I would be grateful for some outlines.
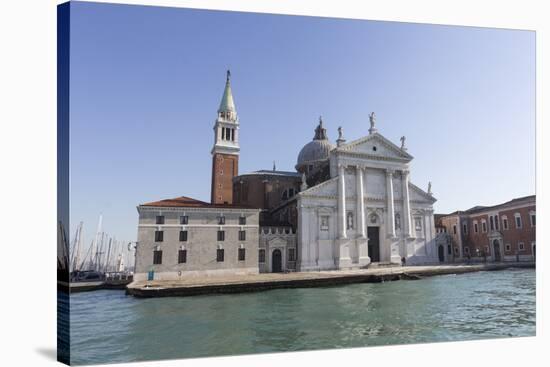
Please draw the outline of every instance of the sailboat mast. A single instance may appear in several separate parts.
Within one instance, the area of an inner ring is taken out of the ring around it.
[[[82,235],[83,223],[84,222],[80,221],[75,238],[75,244],[73,250],[74,254],[73,263],[72,261],[73,267],[73,271],[78,271],[79,269],[79,264],[81,256],[81,245]]]
[[[100,214],[98,224],[96,235],[91,247],[90,257],[89,270],[97,270],[94,268],[98,265],[96,263],[97,261],[97,253],[98,243],[100,239],[101,232],[102,226],[102,214]]]

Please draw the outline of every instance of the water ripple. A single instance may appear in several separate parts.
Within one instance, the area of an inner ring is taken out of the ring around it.
[[[259,293],[203,296],[180,298],[137,299],[118,291],[102,291],[71,295],[71,363],[84,364],[272,352],[397,344],[434,342],[535,335],[536,312],[535,301],[535,272],[531,270],[511,270],[435,277],[416,281],[404,281],[375,284],[357,284],[339,287],[277,290]]]

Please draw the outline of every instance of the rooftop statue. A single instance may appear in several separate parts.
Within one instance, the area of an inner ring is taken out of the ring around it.
[[[369,116],[370,125],[371,129],[375,128],[376,118],[375,114],[376,113],[372,112],[371,113]]]
[[[369,130],[369,134],[373,134],[373,133],[377,132],[377,130],[375,126],[376,121],[376,117],[374,112],[370,112],[372,113],[369,116],[370,126]]]

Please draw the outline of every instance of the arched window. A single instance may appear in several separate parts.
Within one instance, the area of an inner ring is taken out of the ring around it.
[[[519,213],[515,213],[514,216],[515,216],[515,220],[516,228],[518,229],[522,228],[522,221],[521,214]]]
[[[500,218],[502,218],[502,225],[504,230],[508,230],[509,228],[508,219],[506,215],[504,215]]]
[[[224,250],[222,245],[220,244],[218,244],[216,254],[216,261],[219,262],[224,262]]]
[[[352,212],[348,212],[347,215],[347,222],[346,220],[347,225],[347,229],[353,229],[354,225],[353,220],[353,214]]]
[[[245,255],[246,251],[243,244],[242,243],[238,249],[238,260],[241,261],[245,261]]]

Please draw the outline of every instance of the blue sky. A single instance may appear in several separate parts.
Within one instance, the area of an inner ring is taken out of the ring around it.
[[[527,31],[290,16],[76,2],[71,7],[71,238],[78,222],[84,220],[85,244],[91,243],[99,213],[103,213],[104,230],[120,239],[135,240],[137,231],[137,204],[184,195],[208,201],[210,196],[212,129],[225,81],[225,69],[231,68],[233,92],[240,121],[240,173],[271,168],[273,159],[280,170],[293,170],[300,148],[312,139],[319,115],[323,116],[330,140],[336,140],[338,126],[343,126],[345,138],[349,141],[368,134],[368,114],[375,110],[379,132],[397,144],[405,134],[409,151],[413,156],[411,182],[425,189],[432,180],[436,212],[444,213],[479,205],[489,205],[535,193],[535,33]]]

